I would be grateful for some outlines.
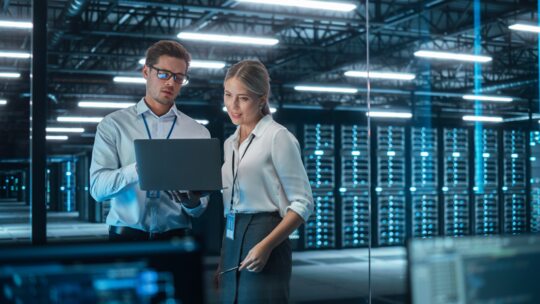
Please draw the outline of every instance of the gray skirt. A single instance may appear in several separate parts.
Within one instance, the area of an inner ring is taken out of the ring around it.
[[[288,238],[273,250],[265,266],[261,272],[233,271],[225,273],[221,279],[221,297],[222,303],[287,303],[289,298],[289,287],[292,265],[292,252],[290,242]],[[250,249],[266,237],[282,220],[278,212],[273,213],[241,214],[236,214],[235,233],[233,240],[224,237],[223,246],[222,269],[229,269],[239,265],[247,255]]]

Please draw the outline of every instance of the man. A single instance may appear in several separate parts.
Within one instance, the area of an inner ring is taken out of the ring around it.
[[[199,217],[207,206],[208,200],[195,193],[183,194],[140,190],[133,143],[135,139],[202,138],[209,138],[210,134],[207,129],[177,109],[175,105],[175,99],[188,79],[187,73],[191,57],[182,45],[174,41],[160,41],[149,47],[146,53],[146,61],[142,71],[143,76],[146,80],[146,94],[136,105],[109,114],[100,123],[97,128],[90,170],[90,191],[95,200],[99,202],[111,199],[111,206],[106,222],[109,226],[109,240],[134,240],[167,239],[177,236],[184,236],[189,233],[191,226],[191,217]],[[160,151],[155,151],[156,157],[160,157]]]

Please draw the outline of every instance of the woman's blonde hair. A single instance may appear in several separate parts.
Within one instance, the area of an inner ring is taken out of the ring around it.
[[[243,60],[230,67],[225,77],[224,82],[232,78],[237,78],[247,87],[248,91],[260,98],[264,98],[265,102],[261,109],[262,114],[266,115],[270,114],[270,110],[268,102],[270,91],[270,78],[267,69],[260,61],[254,60]]]

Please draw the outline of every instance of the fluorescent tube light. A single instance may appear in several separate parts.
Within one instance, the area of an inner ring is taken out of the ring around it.
[[[344,12],[348,12],[354,10],[357,6],[353,4],[341,2],[320,1],[298,0],[294,1],[288,0],[235,0],[238,2],[242,2],[262,4],[276,5],[296,7],[314,9],[328,10]]]
[[[0,73],[0,78],[19,78],[21,76],[20,73],[1,72]]]
[[[90,101],[82,101],[78,103],[79,108],[80,107],[87,108],[117,108],[115,109],[122,108],[126,108],[135,105],[135,103],[131,102],[110,102]]]
[[[511,25],[510,24],[509,29],[513,30],[529,32],[538,33],[540,33],[540,27],[538,26],[533,25],[516,23],[516,24]]]
[[[415,79],[415,75],[414,74],[406,73],[397,73],[385,72],[369,71],[369,78],[378,79],[382,79],[405,80],[411,80]],[[366,71],[347,71],[344,75],[349,77],[353,77],[368,78],[368,72]]]
[[[387,118],[399,118],[408,119],[412,118],[412,113],[402,112],[394,112],[376,111],[371,111],[366,113],[367,117]]]
[[[83,128],[73,128],[55,127],[47,127],[46,130],[46,132],[57,133],[82,133],[86,130]]]
[[[66,116],[61,116],[57,117],[57,119],[58,122],[71,122],[98,123],[104,118],[102,117],[84,117]]]
[[[205,34],[190,32],[182,32],[177,35],[178,38],[187,40],[191,40],[211,42],[216,42],[238,44],[248,44],[259,45],[272,46],[278,44],[279,40],[272,38],[263,38],[244,36],[223,35],[213,34]]]
[[[463,99],[468,100],[488,101],[497,102],[512,102],[513,100],[513,98],[507,97],[493,96],[481,95],[463,95]]]
[[[0,20],[0,27],[8,28],[25,29],[32,29],[33,25],[31,22],[13,21],[4,20]]]
[[[0,99],[0,105],[6,105],[7,104],[7,100],[3,99]]]
[[[131,77],[117,76],[113,78],[113,81],[119,83],[130,83],[141,84],[145,84],[147,80],[141,77]]]
[[[7,58],[8,58],[27,59],[31,57],[31,54],[29,53],[16,52],[12,52],[0,51],[0,57]]]
[[[216,69],[220,69],[225,67],[226,66],[226,62],[222,61],[218,61],[200,60],[192,60],[190,63],[190,68],[199,68]],[[139,64],[144,65],[146,60],[147,59],[143,58],[139,60]]]
[[[453,53],[447,52],[431,51],[422,50],[414,52],[414,56],[419,57],[453,60],[473,62],[478,62],[483,63],[488,62],[492,60],[492,58],[488,56],[473,55],[467,54]]]
[[[208,125],[209,121],[205,119],[196,119],[194,120],[200,124],[204,125]]]
[[[216,61],[198,60],[192,60],[190,63],[190,68],[197,68],[216,69],[221,69],[225,67],[226,63],[222,61]]]
[[[340,87],[332,87],[312,86],[308,86],[298,85],[293,88],[297,91],[301,91],[320,92],[328,92],[341,93],[345,93],[354,94],[358,92],[358,90],[354,88]]]
[[[68,140],[68,136],[64,135],[46,135],[46,140]]]
[[[271,107],[270,108],[270,113],[273,113],[277,112],[277,108]],[[223,112],[227,112],[227,108],[224,106],[223,105],[222,110]]]
[[[463,120],[466,121],[485,122],[502,122],[503,120],[503,118],[502,117],[490,116],[479,116],[469,115],[465,115],[464,117],[463,115]]]

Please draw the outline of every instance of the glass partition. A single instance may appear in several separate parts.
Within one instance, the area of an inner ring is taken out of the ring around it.
[[[373,246],[371,259],[373,300],[392,299],[397,303],[405,302],[407,270],[405,256],[407,243],[422,239],[435,239],[421,250],[443,244],[436,241],[445,237],[492,236],[524,234],[537,231],[537,171],[536,167],[538,126],[538,6],[536,2],[514,2],[476,1],[370,1],[369,54],[366,62],[358,62],[349,76],[365,77],[365,71],[369,70],[368,100],[372,167],[371,171]],[[441,298],[448,302],[455,297],[467,303],[481,302],[493,296],[494,287],[490,285],[479,294],[472,294],[474,288],[462,286],[459,280],[469,269],[454,267],[451,260],[445,269],[431,269],[428,277],[420,261],[413,261],[409,269],[420,274],[410,284],[414,291],[413,303],[439,303]],[[449,290],[437,290],[437,284],[445,284]],[[482,241],[476,240],[468,245],[475,246]],[[447,239],[448,248],[453,247],[451,239]]]
[[[30,100],[31,41],[32,37],[31,6],[28,2],[27,4],[13,6],[3,5],[0,9],[0,138],[0,243],[14,244],[29,243],[31,239],[29,186],[30,188],[30,134],[29,130]]]

